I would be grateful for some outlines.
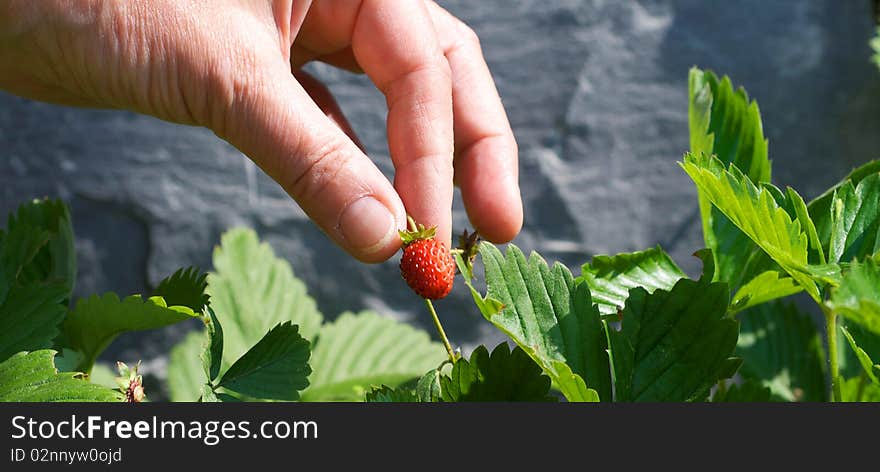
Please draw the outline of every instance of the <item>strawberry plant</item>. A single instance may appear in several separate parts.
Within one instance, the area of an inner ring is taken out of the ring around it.
[[[146,391],[138,368],[119,363],[116,381],[98,359],[120,333],[163,327],[188,320],[200,320],[203,328],[186,336],[171,352],[167,376],[168,397],[174,401],[344,401],[395,402],[542,401],[877,401],[880,393],[880,160],[855,169],[841,182],[808,203],[793,189],[771,184],[771,164],[758,105],[728,79],[694,68],[688,79],[690,148],[678,164],[696,185],[705,248],[695,251],[703,266],[701,276],[690,279],[660,246],[632,253],[595,256],[576,271],[533,253],[527,256],[513,243],[502,249],[465,233],[453,251],[433,239],[432,230],[414,224],[402,234],[401,285],[412,288],[414,304],[421,297],[442,342],[432,342],[427,333],[373,312],[345,313],[328,322],[286,261],[279,258],[249,229],[235,229],[223,235],[213,254],[213,272],[183,269],[162,280],[150,296],[103,294],[72,300],[76,269],[72,226],[67,208],[59,201],[41,200],[23,204],[0,233],[0,401],[141,401],[161,399],[163,393]],[[447,337],[431,300],[445,297],[452,288],[456,269],[480,316],[512,341],[490,348],[480,345],[463,357]]]

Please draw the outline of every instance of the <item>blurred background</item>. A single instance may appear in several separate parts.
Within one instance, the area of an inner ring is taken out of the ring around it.
[[[869,41],[875,30],[870,0],[612,0],[459,0],[438,2],[476,29],[519,142],[526,225],[515,243],[527,251],[535,249],[550,261],[560,260],[575,272],[593,255],[632,251],[660,244],[692,276],[700,269],[692,253],[703,246],[696,195],[690,180],[676,164],[688,147],[687,72],[694,65],[728,75],[759,101],[777,185],[795,187],[807,200],[816,196],[856,166],[880,155],[880,72],[870,61]],[[45,195],[63,198],[71,205],[79,265],[76,293],[149,293],[159,280],[183,265],[211,269],[211,254],[223,231],[241,225],[253,227],[305,282],[328,320],[347,310],[372,309],[425,328],[436,338],[422,303],[400,280],[396,257],[381,265],[361,265],[326,239],[287,195],[244,156],[206,130],[170,124],[128,112],[75,109],[42,104],[0,93],[0,214],[5,215],[24,200]],[[321,65],[306,68],[329,85],[370,154],[390,179],[393,174],[385,136],[385,102],[367,79]],[[468,351],[478,343],[497,344],[502,336],[480,317],[462,283],[437,307],[451,340]],[[101,359],[145,362],[147,372],[162,378],[169,349],[195,324],[120,337]],[[458,195],[454,214],[457,232],[468,224]]]

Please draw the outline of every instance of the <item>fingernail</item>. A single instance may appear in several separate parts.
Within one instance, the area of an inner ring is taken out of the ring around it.
[[[372,254],[384,248],[397,234],[395,219],[387,207],[375,199],[367,196],[352,202],[343,212],[340,218],[339,229],[349,247],[365,254]]]

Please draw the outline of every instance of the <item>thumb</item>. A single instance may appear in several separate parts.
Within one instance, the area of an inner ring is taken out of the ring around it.
[[[266,77],[247,82],[238,88],[226,113],[221,136],[252,159],[288,193],[326,234],[350,254],[363,262],[381,262],[392,256],[401,245],[397,230],[405,228],[406,220],[404,206],[392,185],[350,138],[318,107],[288,69],[279,67],[277,71],[267,73]]]

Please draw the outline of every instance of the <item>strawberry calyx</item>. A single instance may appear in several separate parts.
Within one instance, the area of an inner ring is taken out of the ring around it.
[[[424,225],[420,224],[417,225],[412,217],[407,216],[409,228],[406,230],[400,230],[399,233],[401,239],[404,247],[420,240],[431,239],[435,237],[436,233],[436,226],[426,228]]]
[[[143,386],[143,381],[142,376],[138,373],[140,366],[140,360],[132,369],[123,362],[117,361],[117,368],[119,376],[115,378],[117,384],[120,388],[121,393],[124,395],[124,402],[137,403],[143,402],[146,398]]]

